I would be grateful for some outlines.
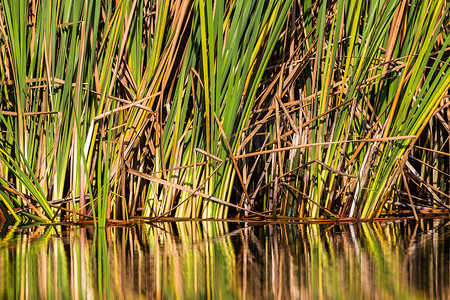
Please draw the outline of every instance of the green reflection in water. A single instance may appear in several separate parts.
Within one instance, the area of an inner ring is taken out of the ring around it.
[[[344,299],[355,298],[378,299],[444,298],[449,294],[450,227],[445,219],[411,223],[336,225],[300,225],[288,224],[258,225],[212,222],[195,222],[163,223],[139,226],[135,228],[108,228],[104,229],[52,227],[37,227],[25,229],[14,226],[0,233],[0,299],[237,299]]]

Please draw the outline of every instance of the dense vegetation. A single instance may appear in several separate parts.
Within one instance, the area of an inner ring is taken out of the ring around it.
[[[449,116],[447,91],[450,86],[449,57],[449,4],[445,1],[384,0],[372,1],[343,0],[335,1],[210,1],[200,0],[68,1],[2,0],[0,8],[0,207],[5,218],[71,221],[95,219],[101,227],[110,219],[128,220],[133,217],[184,217],[223,218],[231,216],[251,216],[313,218],[372,218],[400,212],[412,215],[447,212],[449,199]]]

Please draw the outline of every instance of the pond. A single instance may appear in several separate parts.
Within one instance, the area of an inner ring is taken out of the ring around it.
[[[443,218],[416,222],[406,221],[386,223],[328,224],[264,224],[212,222],[187,222],[144,224],[126,228],[118,227],[102,229],[56,226],[41,226],[26,228],[11,225],[0,233],[0,299],[238,299],[353,299],[357,298],[376,299],[446,298],[450,292],[450,222]]]

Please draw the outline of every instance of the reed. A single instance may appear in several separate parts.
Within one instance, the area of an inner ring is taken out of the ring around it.
[[[112,219],[131,220],[136,217],[223,218],[234,216],[317,218],[373,218],[388,214],[406,213],[419,217],[436,209],[449,211],[449,127],[448,90],[450,86],[448,20],[448,3],[444,1],[305,1],[261,1],[145,0],[103,1],[100,5],[92,0],[67,2],[2,0],[0,5],[0,135],[0,209],[4,218],[17,220],[60,221],[92,220],[101,227]]]

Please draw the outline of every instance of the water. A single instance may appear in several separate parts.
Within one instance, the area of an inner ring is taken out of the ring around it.
[[[416,222],[347,224],[343,225],[323,225],[275,224],[271,225],[204,222],[159,223],[152,225],[141,225],[131,228],[109,228],[105,229],[56,227],[9,228],[0,233],[0,299],[96,299],[100,298],[123,299],[312,299],[399,299],[448,298],[450,294],[450,223],[445,219]]]

